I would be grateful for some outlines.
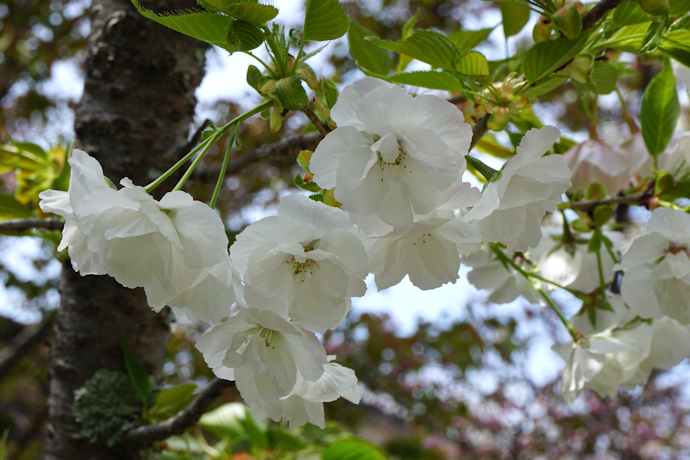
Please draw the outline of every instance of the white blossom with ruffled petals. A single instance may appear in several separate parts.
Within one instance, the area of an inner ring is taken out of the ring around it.
[[[500,172],[499,178],[487,184],[483,192],[481,201],[464,217],[468,221],[474,221],[487,242],[502,242],[511,251],[525,252],[528,248],[537,246],[541,238],[541,221],[546,212],[554,211],[561,200],[561,196],[570,185],[570,172],[561,155],[543,156],[559,138],[560,132],[556,128],[548,126],[543,128],[529,130],[522,139],[514,157],[508,160]]]
[[[421,96],[413,97],[397,86],[372,78],[366,78],[344,89],[330,114],[338,127],[322,140],[310,159],[310,170],[314,176],[314,182],[324,189],[334,188],[335,199],[342,203],[342,209],[359,216],[372,217],[394,227],[405,227],[412,224],[415,214],[424,215],[432,211],[439,195],[461,177],[466,167],[464,156],[468,152],[472,134],[470,126],[464,122],[463,115],[455,106],[436,96]]]

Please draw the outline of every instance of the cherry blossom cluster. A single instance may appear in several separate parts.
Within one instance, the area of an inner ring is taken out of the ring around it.
[[[344,89],[330,114],[337,127],[324,138],[311,157],[309,169],[317,186],[332,192],[341,207],[333,207],[299,194],[285,196],[277,206],[277,214],[249,225],[229,248],[222,220],[211,208],[179,190],[168,193],[159,201],[125,178],[118,189],[105,178],[98,162],[80,150],[73,151],[69,192],[43,191],[41,208],[66,219],[59,250],[68,249],[73,268],[83,274],[108,274],[128,288],[143,287],[154,311],[168,304],[177,315],[213,323],[196,345],[217,377],[233,380],[255,417],[288,421],[292,427],[308,423],[325,426],[323,403],[343,397],[357,404],[361,394],[353,371],[333,362],[316,335],[337,328],[351,309],[351,298],[365,295],[365,277],[373,272],[378,289],[385,289],[408,277],[415,286],[427,290],[457,280],[461,262],[473,268],[468,277],[477,287],[490,290],[490,302],[509,302],[521,295],[531,302],[543,302],[552,285],[588,293],[612,281],[618,252],[623,245],[613,233],[605,238],[616,246],[599,245],[599,253],[588,250],[587,240],[567,238],[550,228],[542,236],[542,218],[555,209],[572,183],[565,156],[548,153],[561,134],[555,127],[534,128],[525,134],[513,157],[479,190],[463,180],[473,132],[456,106],[436,96],[412,96],[399,87],[373,78],[366,78]],[[661,208],[652,214],[647,235],[635,241],[618,268],[625,270],[621,296],[606,295],[607,310],[597,310],[595,319],[576,317],[571,326],[578,327],[573,342],[555,347],[568,363],[563,376],[563,396],[571,402],[585,386],[606,395],[615,394],[619,385],[643,384],[653,367],[668,368],[690,352],[689,314],[685,307],[690,300],[689,216],[682,212]]]

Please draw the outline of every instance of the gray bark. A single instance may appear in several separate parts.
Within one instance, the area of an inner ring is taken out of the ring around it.
[[[157,171],[166,170],[185,149],[195,106],[194,92],[203,77],[204,44],[167,29],[141,16],[128,0],[93,0],[85,72],[85,91],[76,109],[77,145],[100,161],[107,176],[116,184],[123,177],[130,177],[137,185],[145,185]],[[72,411],[74,392],[100,368],[125,371],[120,341],[126,339],[131,349],[153,376],[159,378],[165,355],[165,348],[169,334],[168,319],[153,312],[148,306],[142,289],[128,290],[109,277],[79,276],[67,262],[63,267],[60,285],[61,299],[51,352],[49,420],[45,458],[49,460],[134,459],[139,457],[137,448],[108,448],[104,445],[92,444],[83,438]],[[195,6],[195,1],[175,1],[145,6],[158,10]]]

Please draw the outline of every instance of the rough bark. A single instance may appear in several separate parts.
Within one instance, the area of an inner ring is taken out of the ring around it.
[[[194,92],[203,75],[204,44],[176,33],[140,16],[128,0],[92,0],[91,31],[87,48],[84,94],[76,109],[77,146],[97,158],[103,166],[106,175],[116,184],[123,177],[130,177],[136,184],[145,185],[155,173],[168,167],[185,148],[195,106]],[[49,401],[49,423],[45,458],[49,460],[135,459],[140,456],[134,449],[108,448],[104,445],[92,444],[82,437],[72,411],[74,392],[100,368],[125,371],[120,342],[123,338],[152,375],[160,377],[169,330],[165,315],[157,315],[147,305],[143,289],[127,290],[108,277],[79,276],[67,262],[63,267],[60,285],[61,298],[51,355],[51,383]],[[178,0],[145,5],[153,9],[176,9],[193,6],[195,2]]]

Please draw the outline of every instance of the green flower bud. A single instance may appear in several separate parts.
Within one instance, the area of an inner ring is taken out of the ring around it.
[[[638,0],[639,5],[646,13],[657,16],[668,15],[670,11],[670,4],[669,0]]]

